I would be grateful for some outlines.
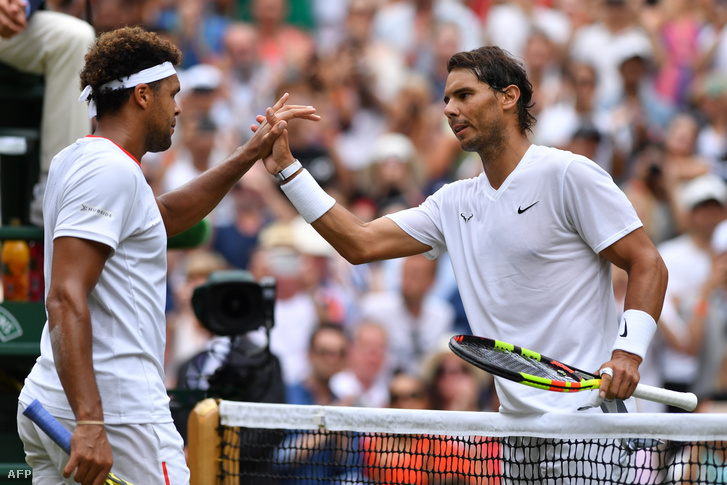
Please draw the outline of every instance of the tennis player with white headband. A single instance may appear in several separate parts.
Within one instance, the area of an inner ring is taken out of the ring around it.
[[[110,471],[134,484],[189,484],[182,439],[173,424],[164,382],[166,263],[167,238],[190,228],[208,214],[256,161],[268,155],[274,142],[292,119],[319,120],[311,106],[285,106],[287,94],[266,111],[265,119],[255,135],[229,157],[177,190],[155,197],[139,165],[144,154],[168,149],[180,109],[174,98],[181,88],[175,69],[182,55],[177,47],[140,28],[125,28],[102,34],[88,54],[80,78],[84,90],[80,101],[89,100],[89,113],[97,119],[95,135],[83,138],[59,153],[51,165],[44,205],[46,306],[48,317],[41,339],[41,354],[26,381],[19,399],[18,429],[36,484],[59,484],[69,476],[86,485],[100,485]],[[63,459],[61,449],[39,433],[21,412],[35,398],[72,433],[72,455]]]
[[[150,83],[164,79],[176,75],[177,72],[172,62],[166,61],[157,65],[140,71],[134,74],[124,77],[119,80],[113,80],[106,83],[99,87],[96,91],[100,93],[107,90],[116,90],[132,88],[143,83]],[[89,101],[89,118],[94,118],[97,114],[96,104],[91,95],[93,91],[90,85],[86,85],[81,94],[78,100],[80,102]]]

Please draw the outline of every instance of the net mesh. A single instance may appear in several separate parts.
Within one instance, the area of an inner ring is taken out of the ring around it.
[[[223,401],[220,405],[220,450],[218,478],[222,484],[245,483],[268,484],[450,484],[727,484],[727,415],[603,414],[550,415],[522,418],[491,413],[468,413],[256,404]]]

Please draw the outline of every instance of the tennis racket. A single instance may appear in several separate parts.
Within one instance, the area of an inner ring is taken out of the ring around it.
[[[544,390],[558,392],[575,392],[600,388],[601,380],[599,376],[562,363],[533,351],[500,341],[476,336],[459,335],[451,338],[449,344],[450,349],[458,356],[468,362],[494,375],[516,382]],[[697,397],[691,393],[678,392],[642,384],[638,384],[633,394],[635,397],[681,408],[692,412],[697,407]]]
[[[57,444],[70,456],[71,452],[71,438],[72,434],[57,421],[42,405],[36,398],[23,412],[23,413],[39,427]],[[108,485],[133,485],[129,482],[117,477],[111,472],[103,484]]]

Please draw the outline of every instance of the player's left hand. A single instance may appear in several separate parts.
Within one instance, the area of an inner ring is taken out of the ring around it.
[[[612,359],[602,365],[598,373],[601,377],[602,381],[599,389],[599,397],[609,399],[627,399],[632,395],[640,379],[638,368],[642,360],[639,356],[620,350],[614,350],[612,354]],[[604,372],[605,369],[611,369],[613,373],[612,377],[609,372]]]

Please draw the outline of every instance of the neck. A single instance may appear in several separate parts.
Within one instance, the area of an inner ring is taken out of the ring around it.
[[[93,135],[109,139],[128,152],[129,152],[139,163],[146,152],[143,136],[140,136],[140,124],[138,118],[135,123],[130,123],[124,115],[106,115],[102,120],[98,120],[96,129]]]
[[[496,190],[498,189],[509,175],[517,166],[531,145],[526,136],[522,135],[516,138],[511,138],[502,146],[487,150],[483,150],[478,153],[480,155],[485,173],[491,186]]]

